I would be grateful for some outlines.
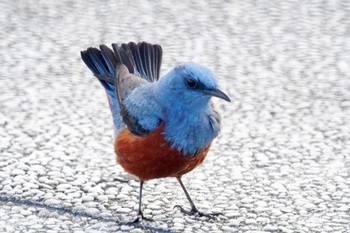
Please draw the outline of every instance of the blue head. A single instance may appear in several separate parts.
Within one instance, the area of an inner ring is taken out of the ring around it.
[[[207,106],[209,101],[212,96],[218,97],[230,102],[230,100],[228,96],[217,88],[217,80],[213,72],[207,68],[201,65],[194,63],[186,63],[177,66],[171,71],[165,77],[161,79],[159,85],[163,89],[158,93],[162,94],[161,98],[166,101],[172,104],[177,105],[185,105],[191,108],[201,107]]]
[[[190,63],[186,63],[176,67],[164,77],[160,79],[157,85],[155,93],[163,107],[163,119],[165,123],[165,138],[170,142],[173,147],[182,151],[185,155],[192,154],[208,145],[217,136],[220,129],[220,119],[219,115],[212,107],[210,100],[213,96],[221,98],[227,101],[230,101],[229,97],[217,88],[217,80],[212,71],[205,67],[198,64]]]

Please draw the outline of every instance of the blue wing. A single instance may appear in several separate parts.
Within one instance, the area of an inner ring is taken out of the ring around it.
[[[114,123],[118,131],[126,125],[130,131],[137,135],[141,135],[149,133],[154,127],[149,127],[155,125],[158,119],[150,117],[148,113],[150,106],[147,106],[147,101],[142,100],[149,97],[146,91],[140,99],[130,98],[135,101],[127,106],[124,102],[126,98],[133,90],[145,85],[149,82],[153,82],[159,79],[160,70],[162,58],[162,48],[158,45],[154,45],[144,42],[137,43],[129,42],[131,43],[118,45],[112,43],[113,51],[104,45],[100,45],[100,50],[96,48],[89,48],[81,53],[82,59],[95,76],[101,83],[110,97],[111,103],[110,102]],[[137,101],[144,103],[139,105]],[[146,120],[149,117],[153,119]],[[140,113],[138,116],[136,112]],[[150,121],[154,123],[149,124]]]

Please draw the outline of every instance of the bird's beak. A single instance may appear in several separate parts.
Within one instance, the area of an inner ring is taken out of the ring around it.
[[[229,102],[231,102],[230,98],[225,93],[220,90],[221,89],[215,88],[217,89],[209,89],[203,90],[203,92],[209,95],[217,97],[225,100]]]

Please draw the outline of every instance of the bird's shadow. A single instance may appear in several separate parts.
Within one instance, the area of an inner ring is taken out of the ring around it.
[[[127,226],[132,226],[136,228],[140,228],[147,232],[173,233],[178,233],[175,231],[173,231],[166,229],[154,226],[145,225],[141,223],[133,223],[121,221],[113,218],[103,217],[97,216],[90,214],[86,213],[86,212],[64,207],[56,206],[45,204],[41,200],[35,201],[37,200],[31,200],[0,194],[0,202],[8,203],[11,202],[16,205],[33,207],[44,208],[51,211],[56,211],[56,212],[69,214],[73,216],[80,217],[86,217],[104,222],[113,222],[119,225],[120,226],[124,225]]]

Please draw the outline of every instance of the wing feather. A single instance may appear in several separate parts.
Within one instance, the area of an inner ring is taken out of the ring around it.
[[[100,49],[94,48],[89,48],[86,50],[81,52],[82,59],[89,68],[100,81],[110,95],[111,98],[118,102],[119,108],[117,108],[123,121],[131,132],[137,135],[140,135],[150,133],[140,123],[141,119],[131,115],[124,102],[127,97],[132,91],[141,86],[145,85],[149,82],[153,82],[159,79],[162,57],[162,49],[160,45],[147,43],[148,42],[140,42],[138,43],[130,42],[119,45],[117,44],[112,44],[113,51],[105,45],[100,45]],[[150,106],[146,106],[146,108],[150,108]]]

